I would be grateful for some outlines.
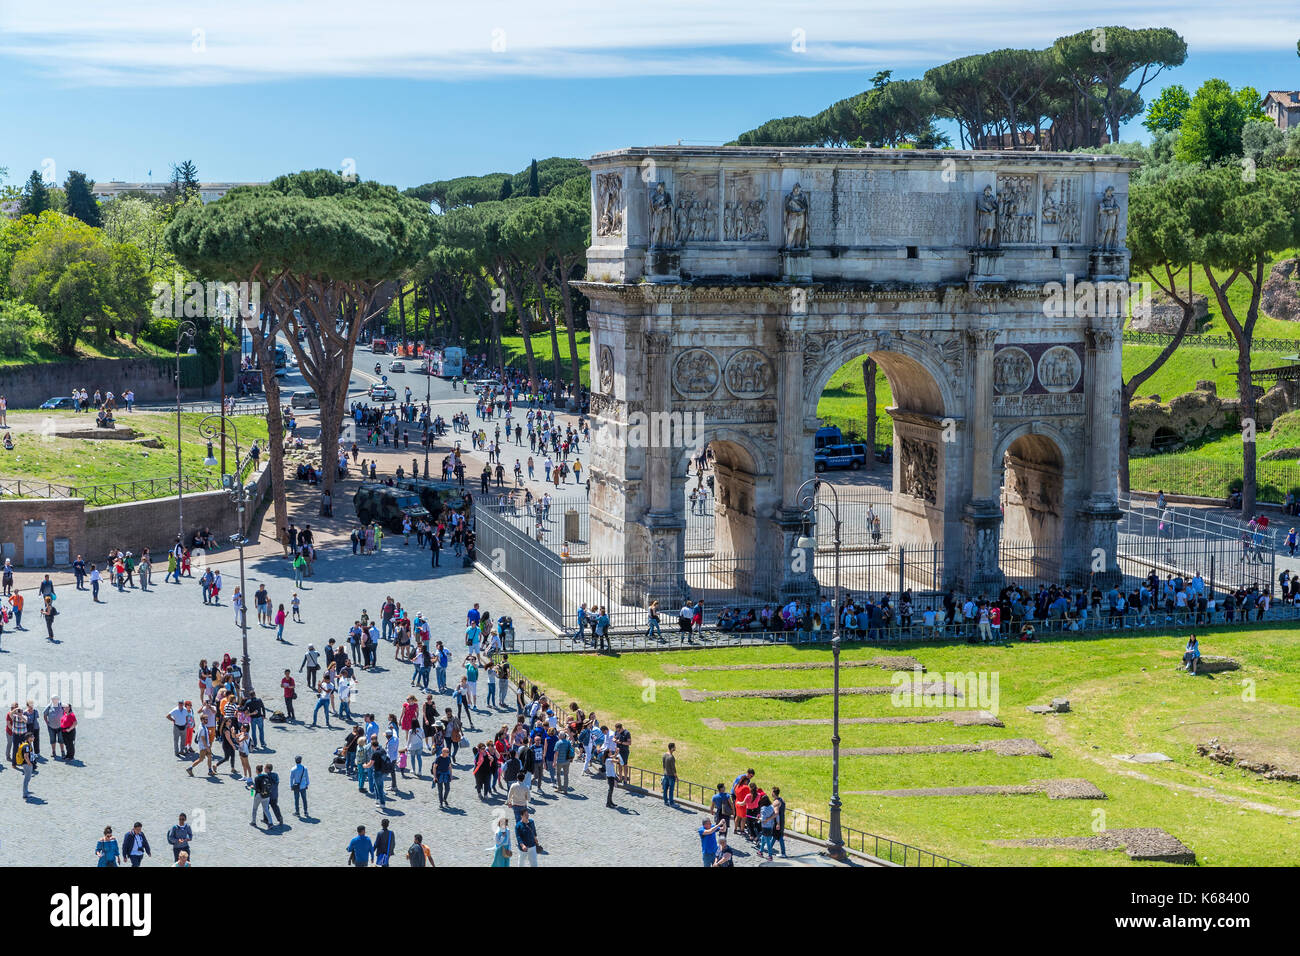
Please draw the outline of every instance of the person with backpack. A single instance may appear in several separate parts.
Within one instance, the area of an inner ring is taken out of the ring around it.
[[[262,765],[256,765],[256,774],[250,782],[250,788],[253,798],[253,807],[250,825],[256,827],[259,814],[259,810],[266,821],[268,829],[270,827],[269,816],[271,785]]]
[[[395,834],[390,830],[390,822],[388,818],[383,818],[380,823],[381,829],[374,842],[375,858],[376,866],[388,867],[395,844]]]
[[[422,835],[417,833],[414,837],[414,842],[407,850],[407,858],[410,866],[415,867],[434,866],[430,850],[423,842]]]
[[[31,733],[25,733],[15,749],[14,764],[23,774],[23,800],[28,803],[31,799],[29,791],[30,782],[34,769],[33,765],[34,753]]]

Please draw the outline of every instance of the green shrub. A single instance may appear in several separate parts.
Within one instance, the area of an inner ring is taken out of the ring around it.
[[[0,355],[14,357],[22,355],[30,345],[32,330],[40,326],[42,320],[40,312],[35,306],[16,300],[0,300]]]

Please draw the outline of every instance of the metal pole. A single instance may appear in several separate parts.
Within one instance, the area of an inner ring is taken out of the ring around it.
[[[839,515],[838,498],[836,494],[835,523],[835,616],[832,645],[833,657],[833,725],[832,748],[832,797],[829,805],[830,815],[830,829],[827,854],[834,859],[842,862],[846,857],[841,830],[841,802],[839,794],[839,758],[840,732],[839,727],[840,705],[840,640],[841,634],[840,583],[841,527]]]
[[[426,422],[425,445],[424,478],[429,479],[429,446],[432,438],[431,405],[431,378],[432,374],[431,361],[428,356],[426,347],[426,413],[430,420]]]
[[[177,485],[178,507],[178,538],[183,544],[184,534],[183,507],[182,449],[181,425],[182,427],[181,410],[180,345],[181,335],[181,328],[178,322],[176,349],[176,420],[177,442]]]

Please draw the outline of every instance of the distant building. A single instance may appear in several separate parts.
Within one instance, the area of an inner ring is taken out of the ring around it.
[[[168,182],[148,183],[114,181],[95,184],[92,191],[98,201],[105,202],[116,198],[125,192],[140,192],[161,197],[170,184]],[[208,182],[199,184],[199,194],[204,204],[215,201],[237,186],[265,185],[265,183],[239,182]]]
[[[1284,131],[1293,128],[1300,127],[1300,91],[1269,91],[1265,97],[1263,103],[1263,109],[1271,121],[1280,129]]]

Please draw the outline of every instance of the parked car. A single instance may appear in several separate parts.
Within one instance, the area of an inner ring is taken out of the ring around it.
[[[306,409],[319,408],[319,400],[314,391],[308,390],[296,390],[291,394],[290,405],[293,408],[301,408]]]
[[[430,514],[415,493],[378,483],[365,482],[360,486],[353,499],[358,521],[364,525],[376,521],[394,533],[401,533],[403,516],[409,515],[413,522]]]
[[[52,409],[71,409],[75,408],[75,402],[73,398],[69,397],[54,397],[41,404],[39,408],[43,410]]]
[[[814,457],[814,467],[816,472],[822,472],[828,469],[847,468],[854,470],[861,470],[867,464],[867,447],[863,444],[840,444],[826,446],[816,451]]]
[[[406,367],[404,362],[400,360],[396,360],[390,363],[389,370],[390,373],[398,373],[406,371]]]
[[[391,386],[384,384],[374,384],[369,391],[369,395],[372,400],[380,402],[396,401],[396,390]]]

